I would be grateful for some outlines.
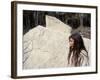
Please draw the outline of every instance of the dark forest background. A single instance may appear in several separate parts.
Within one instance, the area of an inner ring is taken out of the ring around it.
[[[77,31],[81,33],[84,37],[90,38],[91,30],[90,31],[91,23],[91,14],[85,13],[75,13],[63,12],[59,12],[45,11],[37,11],[23,10],[23,35],[29,31],[31,29],[37,26],[37,25],[41,25],[45,27],[46,27],[46,15],[52,16],[57,18],[63,22],[71,27],[72,27],[72,32]]]

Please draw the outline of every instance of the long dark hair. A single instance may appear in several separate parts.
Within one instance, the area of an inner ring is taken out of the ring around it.
[[[79,33],[73,33],[70,37],[69,35],[69,40],[71,37],[74,41],[74,43],[73,47],[70,47],[69,49],[68,62],[68,64],[72,53],[73,53],[72,59],[74,64],[74,66],[79,66],[80,62],[78,60],[80,53],[83,49],[84,50],[87,52],[88,55],[88,53],[84,45],[84,43],[82,37]]]

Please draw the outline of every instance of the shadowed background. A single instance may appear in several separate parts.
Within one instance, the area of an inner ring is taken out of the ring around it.
[[[87,13],[75,13],[63,12],[59,12],[45,11],[35,11],[27,10],[23,10],[23,34],[24,34],[30,30],[31,29],[39,25],[41,25],[45,27],[46,27],[46,22],[45,18],[46,20],[46,15],[52,16],[57,18],[63,22],[64,23],[68,25],[72,28],[72,32],[76,31],[80,32],[83,36],[90,39],[91,29],[90,31],[91,23],[91,14]]]

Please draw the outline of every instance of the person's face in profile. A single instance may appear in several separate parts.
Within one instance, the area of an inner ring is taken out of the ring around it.
[[[71,47],[75,46],[74,45],[74,39],[70,38],[69,41],[70,48]]]

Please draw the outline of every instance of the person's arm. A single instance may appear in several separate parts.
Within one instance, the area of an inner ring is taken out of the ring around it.
[[[79,57],[80,66],[88,66],[89,64],[89,59],[88,55],[86,51],[82,50]]]

